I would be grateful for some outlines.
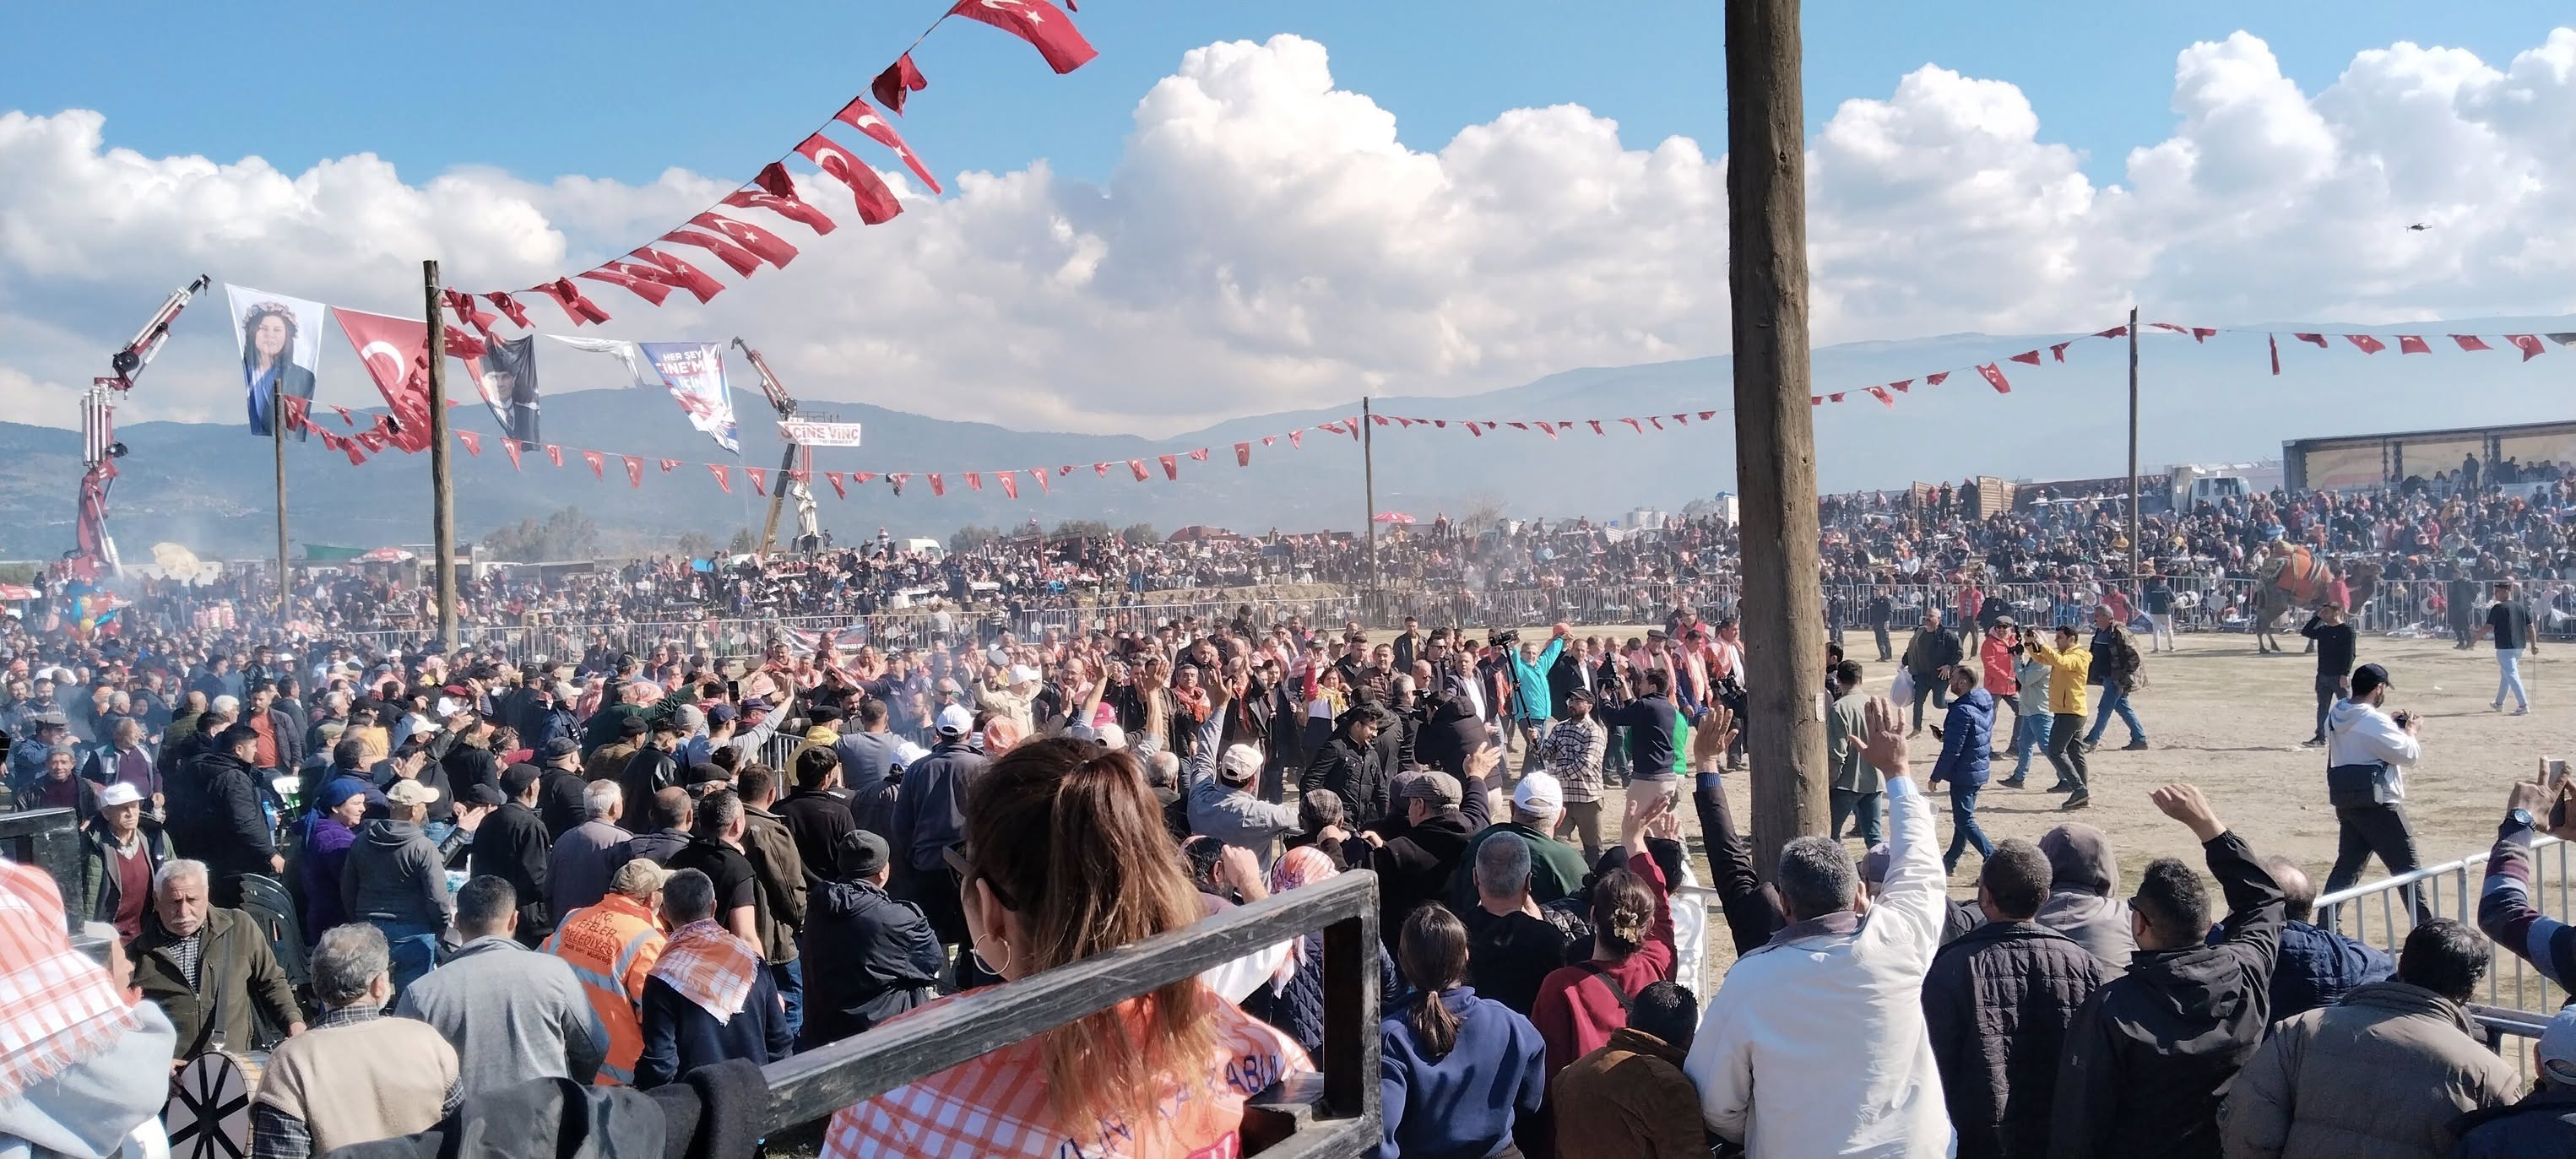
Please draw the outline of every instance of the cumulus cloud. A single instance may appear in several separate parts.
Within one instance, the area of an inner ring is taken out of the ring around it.
[[[1616,123],[1573,105],[1503,111],[1429,152],[1404,143],[1394,113],[1334,83],[1324,45],[1288,35],[1196,48],[1139,100],[1120,161],[1100,183],[1066,180],[1040,161],[1008,174],[967,173],[936,200],[889,171],[908,208],[894,223],[821,237],[775,222],[806,254],[701,306],[682,298],[658,311],[601,286],[617,336],[751,339],[802,395],[863,400],[1027,428],[1166,432],[1235,414],[1343,403],[1362,390],[1456,393],[1514,384],[1554,370],[1721,353],[1726,345],[1724,157],[1690,138],[1626,142]],[[2094,327],[2137,300],[2159,315],[2225,322],[2317,317],[2362,321],[2576,309],[2576,30],[2562,29],[2500,67],[2459,50],[2400,44],[2364,52],[2323,92],[2302,93],[2261,40],[2243,32],[2178,53],[2170,136],[2127,153],[2123,181],[2097,185],[2009,78],[1976,78],[1929,64],[1896,80],[1887,96],[1843,102],[1809,145],[1816,341]],[[521,286],[633,246],[720,196],[731,180],[674,170],[642,186],[571,175],[540,182],[473,166],[420,179],[363,153],[287,175],[254,158],[147,157],[116,146],[100,115],[0,113],[0,404],[25,421],[69,423],[73,395],[165,289],[194,273],[369,309],[416,312],[417,260],[438,255],[458,286]],[[126,417],[227,417],[236,410],[223,328],[191,316]],[[371,397],[346,351],[328,351],[324,395],[355,404]],[[551,384],[608,385],[611,372],[568,366]],[[846,206],[846,193],[816,177],[810,196]]]

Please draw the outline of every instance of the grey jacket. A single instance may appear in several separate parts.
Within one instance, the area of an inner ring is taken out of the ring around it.
[[[1194,834],[1213,837],[1229,845],[1240,846],[1252,852],[1266,873],[1277,856],[1277,838],[1298,828],[1298,811],[1291,805],[1267,802],[1252,793],[1235,790],[1211,775],[1194,781],[1188,790],[1188,818]]]
[[[2136,949],[2126,901],[2117,896],[2119,882],[2116,855],[2102,831],[2082,823],[2067,823],[2048,830],[2037,843],[2052,867],[2052,890],[2033,920],[2081,944],[2107,965],[2107,977],[2124,974]]]
[[[561,958],[527,949],[508,936],[479,937],[403,991],[397,1014],[430,1023],[457,1050],[460,1094],[467,1097],[505,1089],[531,1080],[564,1077],[586,1084],[592,1081],[606,1054],[609,1036],[568,963]]]
[[[2315,1009],[2275,1024],[2268,1039],[2235,1078],[2221,1121],[2228,1159],[2439,1159],[2451,1152],[2450,1123],[2464,1113],[2507,1104],[2520,1092],[2512,1067],[2482,1044],[2462,1007],[2430,991],[2398,981],[2357,987],[2337,1006]]]
[[[455,910],[445,877],[446,856],[462,838],[452,833],[445,848],[431,842],[417,823],[379,819],[362,824],[345,861],[340,885],[344,911],[352,921],[374,918],[445,928]]]

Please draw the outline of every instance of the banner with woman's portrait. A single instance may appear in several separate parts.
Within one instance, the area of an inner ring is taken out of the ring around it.
[[[314,398],[321,337],[327,313],[323,304],[228,284],[226,288],[242,362],[249,427],[256,436],[269,437],[273,396],[278,392],[309,402]],[[290,429],[290,434],[299,441],[306,437],[303,430]]]

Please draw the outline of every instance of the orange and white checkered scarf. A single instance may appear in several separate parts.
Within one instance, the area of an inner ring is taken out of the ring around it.
[[[128,1000],[114,988],[103,966],[70,947],[64,905],[53,877],[39,869],[0,859],[0,1101],[17,1099],[28,1088],[92,1057],[140,1024]]]
[[[660,979],[711,1015],[721,1026],[742,1011],[752,991],[756,972],[765,968],[758,950],[711,920],[699,920],[671,934],[649,977]]]

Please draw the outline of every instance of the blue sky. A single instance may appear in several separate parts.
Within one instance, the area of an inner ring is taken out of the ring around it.
[[[631,0],[499,6],[269,3],[254,10],[219,4],[14,5],[0,49],[0,111],[103,110],[109,144],[153,155],[261,156],[291,173],[326,158],[373,151],[415,182],[456,165],[493,165],[534,181],[571,173],[644,182],[670,166],[745,178],[836,107],[941,10],[941,0],[716,5]],[[1064,174],[1097,179],[1116,161],[1134,103],[1189,47],[1295,31],[1329,47],[1335,80],[1392,111],[1407,145],[1428,149],[1508,108],[1573,101],[1618,121],[1631,148],[1677,133],[1722,149],[1722,29],[1719,2],[1602,5],[1415,3],[1096,2],[1076,17],[1103,56],[1071,77],[1053,77],[1029,48],[993,29],[953,20],[916,55],[932,83],[901,126],[938,172],[1015,169],[1044,156]],[[2402,39],[2468,48],[2497,66],[2569,16],[2566,4],[2497,0],[2465,5],[2348,0],[2342,3],[1978,4],[1811,4],[1807,15],[1807,111],[1812,128],[1848,97],[1885,97],[1899,75],[1926,62],[2020,85],[2042,117],[2041,137],[2081,148],[2095,182],[2118,181],[2127,149],[2165,136],[2175,52],[2242,27],[2268,40],[2288,75],[2313,95],[2359,51]]]

